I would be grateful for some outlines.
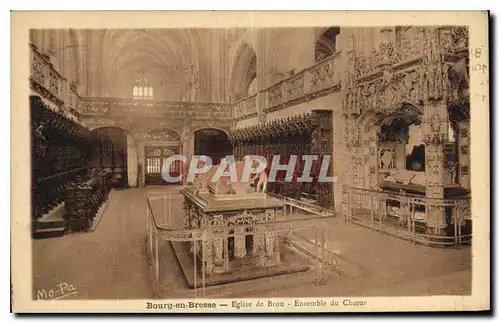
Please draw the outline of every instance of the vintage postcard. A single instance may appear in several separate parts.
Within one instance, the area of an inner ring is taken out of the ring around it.
[[[490,309],[489,109],[489,73],[488,12],[304,12],[12,12],[12,20],[12,260],[12,307],[14,312],[76,312],[217,313],[471,311]]]

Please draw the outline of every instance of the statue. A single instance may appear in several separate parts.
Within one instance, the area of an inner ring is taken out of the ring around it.
[[[250,182],[254,182],[257,178],[258,180],[258,181],[255,187],[255,191],[265,193],[267,189],[268,178],[267,174],[265,170],[264,170],[259,173],[255,174],[250,180]]]

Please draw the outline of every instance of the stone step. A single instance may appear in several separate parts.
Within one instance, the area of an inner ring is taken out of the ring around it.
[[[33,234],[33,238],[37,239],[41,239],[59,237],[63,236],[65,232],[65,228],[63,227],[61,228],[54,228],[36,229]]]
[[[63,228],[65,227],[65,223],[64,220],[60,219],[47,219],[41,220],[39,219],[36,223],[36,229],[40,229],[59,228]]]

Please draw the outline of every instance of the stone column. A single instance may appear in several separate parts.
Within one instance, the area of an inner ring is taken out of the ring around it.
[[[196,209],[191,205],[189,209],[188,208],[189,216],[189,222],[188,220],[189,229],[195,229],[199,228],[200,222],[199,216],[200,216]],[[190,248],[190,252],[194,252],[194,244],[197,242],[191,242]]]
[[[210,238],[202,242],[204,243],[203,250],[203,261],[205,261],[205,270],[207,274],[212,274],[214,270],[214,255],[213,251],[214,249],[213,247],[214,243],[213,239]]]
[[[258,252],[260,266],[266,266],[266,252],[265,254],[266,249],[266,245],[265,234],[263,233],[256,233],[258,234],[254,234],[254,251]]]
[[[448,137],[448,112],[447,107],[444,101],[434,101],[430,100],[424,107],[423,126],[423,140],[425,144],[425,153],[426,163],[425,167],[426,175],[426,197],[431,198],[444,198],[445,163],[444,144]],[[427,226],[433,233],[440,234],[446,226],[445,212],[444,207],[432,206],[426,206]]]
[[[242,258],[246,256],[246,251],[245,234],[244,229],[239,228],[235,228],[234,245],[234,256],[237,258]]]
[[[226,272],[228,268],[226,258],[227,260],[227,235],[224,230],[225,229],[218,227],[220,228],[213,228],[213,252],[212,250],[213,256],[213,273],[219,273]],[[223,215],[214,215],[214,223],[221,223]]]
[[[145,149],[144,142],[140,141],[142,142],[138,142],[138,171],[137,173],[138,183],[137,183],[139,187],[144,187],[145,185],[145,177],[146,171],[145,158]]]
[[[213,272],[218,273],[226,272],[224,256],[226,254],[224,251],[224,237],[220,233],[213,237]]]
[[[253,236],[253,244],[252,255],[257,256],[259,256],[262,252],[262,245],[261,240],[262,234],[258,233],[254,233]]]
[[[468,121],[462,121],[458,123],[459,132],[458,130],[458,138],[454,138],[459,144],[458,151],[457,153],[459,157],[459,165],[456,166],[459,167],[459,183],[463,188],[470,189],[470,134],[469,136],[470,125]]]
[[[256,98],[256,108],[258,116],[259,124],[264,125],[267,120],[267,116],[265,111],[267,102],[266,101],[265,92],[258,92]]]
[[[138,151],[137,145],[133,136],[133,135],[127,132],[127,171],[128,183],[130,187],[138,187],[138,154],[137,149]]]
[[[186,185],[187,173],[189,171],[189,167],[194,151],[194,134],[190,129],[188,126],[184,126],[182,133],[181,139],[181,143],[182,149],[181,154],[185,156],[186,158],[185,160],[183,172],[185,172],[185,174],[183,174],[182,181],[183,184]]]
[[[266,260],[265,266],[274,266],[276,263],[276,255],[275,251],[276,243],[276,236],[274,232],[270,232],[265,234]]]

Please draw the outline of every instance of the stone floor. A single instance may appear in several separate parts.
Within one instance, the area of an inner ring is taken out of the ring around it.
[[[324,284],[315,284],[318,272],[315,268],[302,273],[210,287],[205,290],[206,297],[275,297],[358,296],[402,296],[471,294],[471,249],[467,247],[442,249],[413,245],[406,241],[343,222],[342,217],[328,219],[328,238],[332,243],[339,260],[339,271],[325,269]],[[144,196],[145,192],[177,192],[178,187],[114,191],[97,229],[88,233],[72,233],[59,238],[33,240],[33,289],[35,299],[37,291],[55,289],[63,283],[73,286],[77,292],[66,299],[139,299],[154,298],[152,272],[147,260],[145,235],[146,229],[146,204]],[[162,294],[165,298],[202,297],[201,292],[188,289],[170,245],[166,243],[161,245],[160,273]],[[178,203],[173,203],[172,213],[181,214],[180,198]],[[158,204],[152,207],[161,209]]]

